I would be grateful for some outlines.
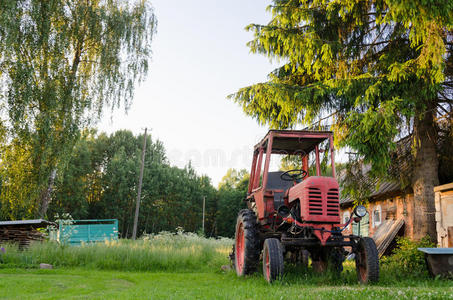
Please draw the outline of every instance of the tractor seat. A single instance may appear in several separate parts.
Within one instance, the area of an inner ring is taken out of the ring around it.
[[[268,175],[267,183],[265,188],[268,190],[273,190],[274,192],[274,209],[277,210],[280,206],[284,205],[284,195],[286,191],[286,190],[293,186],[294,183],[292,181],[288,181],[282,180],[280,176],[285,172],[281,171],[278,171],[276,172],[269,172]],[[275,190],[283,190],[283,192],[275,192]]]

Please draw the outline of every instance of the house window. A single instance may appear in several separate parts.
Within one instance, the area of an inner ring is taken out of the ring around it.
[[[382,222],[382,215],[381,206],[379,205],[377,205],[374,210],[373,213],[373,227],[378,227]]]

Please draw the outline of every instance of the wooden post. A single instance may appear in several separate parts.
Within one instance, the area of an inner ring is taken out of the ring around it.
[[[205,202],[206,196],[204,196],[203,199],[203,208],[202,223],[202,231],[204,235],[205,233]]]
[[[143,146],[142,150],[141,165],[139,178],[139,182],[138,189],[136,205],[134,221],[132,239],[134,240],[136,239],[137,229],[138,220],[140,204],[141,190],[143,177],[144,165],[145,154],[146,146],[147,128],[145,128]]]

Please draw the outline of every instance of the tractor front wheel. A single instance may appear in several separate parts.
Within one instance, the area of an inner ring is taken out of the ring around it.
[[[356,256],[356,267],[358,279],[361,284],[366,284],[372,282],[377,282],[379,279],[379,258],[377,248],[375,243],[373,239],[368,237],[364,237],[359,240],[358,245]]]
[[[238,276],[242,276],[254,273],[256,271],[259,260],[259,238],[256,226],[256,217],[253,211],[248,209],[244,209],[239,212],[236,225],[235,244],[233,249],[234,255],[234,266]]]
[[[263,274],[266,280],[271,283],[275,280],[282,278],[284,270],[283,252],[281,244],[279,240],[275,238],[269,238],[265,240],[263,250]]]

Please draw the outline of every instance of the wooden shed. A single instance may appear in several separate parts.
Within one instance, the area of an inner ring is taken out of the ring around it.
[[[0,243],[9,242],[14,242],[18,243],[20,247],[24,247],[29,245],[33,241],[40,241],[44,239],[44,234],[37,229],[44,228],[50,225],[55,225],[57,224],[41,219],[34,219],[32,220],[26,220],[4,221],[0,221]]]
[[[345,231],[349,233],[359,234],[363,236],[370,236],[375,240],[378,250],[380,256],[390,252],[395,244],[395,236],[404,236],[413,238],[413,224],[414,212],[413,192],[401,190],[398,183],[384,182],[377,191],[373,192],[368,201],[367,209],[369,214],[361,220],[360,224],[354,223]],[[344,222],[352,216],[353,204],[353,200],[343,196],[340,200],[340,208],[342,221]]]
[[[373,192],[368,201],[368,207],[369,216],[362,219],[360,226],[360,235],[373,237],[377,245],[380,256],[390,253],[395,243],[395,236],[402,236],[414,238],[414,228],[415,208],[413,192],[409,189],[403,191],[398,183],[384,182],[377,191]],[[436,228],[437,232],[438,247],[453,247],[453,183],[435,187]],[[340,206],[342,221],[348,220],[352,213],[353,201],[346,197],[340,198]],[[358,224],[353,223],[345,232],[358,234]]]

